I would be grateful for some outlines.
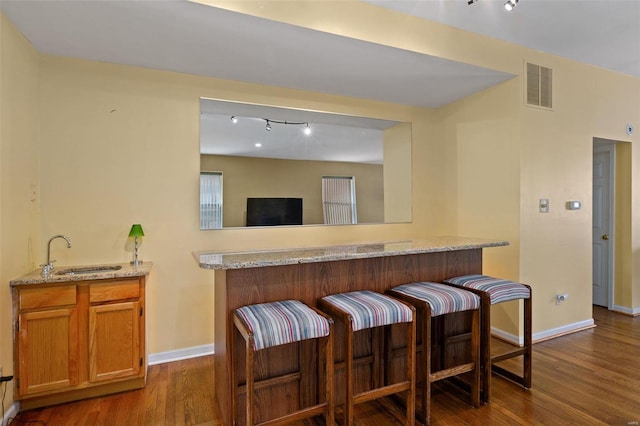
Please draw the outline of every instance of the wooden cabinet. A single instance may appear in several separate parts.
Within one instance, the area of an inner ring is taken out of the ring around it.
[[[78,281],[52,284],[27,284],[12,287],[13,296],[15,333],[14,350],[16,398],[21,401],[21,409],[26,409],[143,387],[146,379],[145,326],[145,276],[138,276],[107,280]]]
[[[78,326],[77,312],[76,308],[62,308],[50,310],[27,312],[19,315],[19,334],[18,343],[20,355],[19,369],[20,387],[20,394],[26,395],[69,388],[76,385],[78,381],[78,340],[77,336]]]
[[[89,333],[90,337],[89,352],[89,381],[95,382],[137,375],[140,371],[142,360],[140,356],[139,321],[141,307],[138,301],[94,306],[90,307],[89,316]]]

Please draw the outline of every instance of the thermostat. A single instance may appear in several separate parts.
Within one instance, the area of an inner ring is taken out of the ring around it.
[[[577,210],[581,208],[581,202],[579,201],[567,201],[566,206],[567,209],[570,210]]]

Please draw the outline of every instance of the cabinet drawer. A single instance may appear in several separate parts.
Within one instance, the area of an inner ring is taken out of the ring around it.
[[[127,281],[119,281],[100,284],[92,284],[89,291],[90,303],[95,303],[131,299],[140,298],[139,280],[129,280]]]
[[[43,308],[67,305],[76,305],[76,285],[69,285],[67,286],[49,287],[43,288],[25,289],[21,289],[19,295],[19,308],[23,310],[28,309]]]

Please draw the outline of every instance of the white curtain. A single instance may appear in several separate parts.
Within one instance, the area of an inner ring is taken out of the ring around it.
[[[222,229],[222,172],[201,172],[200,177],[200,229]]]
[[[349,177],[333,176],[324,176],[322,179],[322,190],[324,223],[327,224],[357,224],[357,219],[355,184],[355,179],[353,176]]]

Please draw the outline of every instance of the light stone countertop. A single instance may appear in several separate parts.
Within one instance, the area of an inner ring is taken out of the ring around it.
[[[223,252],[207,251],[195,252],[194,256],[200,267],[206,269],[236,269],[269,266],[277,266],[295,264],[391,256],[463,250],[505,246],[509,245],[508,241],[474,238],[444,236],[415,240],[408,240],[319,247],[279,249],[236,252]]]
[[[153,264],[154,263],[146,261],[136,267],[128,263],[89,265],[63,266],[56,266],[54,270],[46,277],[41,276],[41,269],[34,270],[30,273],[9,281],[10,286],[34,284],[59,283],[65,282],[112,279],[141,276],[145,276],[149,274]],[[110,267],[113,266],[122,266],[119,270],[104,271],[88,273],[78,273],[70,275],[56,275],[56,273],[62,271],[73,268],[92,268]]]

